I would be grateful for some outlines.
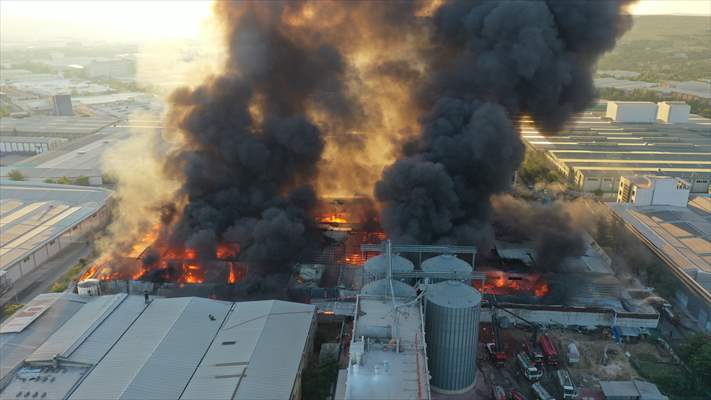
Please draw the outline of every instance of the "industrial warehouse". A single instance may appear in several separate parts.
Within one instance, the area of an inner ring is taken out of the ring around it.
[[[15,360],[15,365],[6,364],[5,355],[0,398],[95,399],[277,399],[300,398],[300,377],[312,344],[315,327],[315,306],[274,300],[236,303],[189,297],[167,299],[121,294],[96,297],[82,297],[70,294],[57,294],[44,301],[37,301],[26,313],[20,312],[0,326],[0,350]],[[47,338],[38,342],[37,336]]]
[[[2,218],[2,240],[0,250],[0,277],[8,283],[13,283],[36,268],[70,244],[77,241],[81,241],[86,234],[104,226],[110,214],[105,206],[112,192],[106,189],[64,185],[2,181],[0,188],[2,195],[0,214]]]
[[[684,179],[690,186],[691,193],[708,193],[711,180],[711,120],[689,113],[689,105],[676,102],[625,102],[609,101],[605,112],[591,111],[578,116],[568,128],[553,136],[544,136],[530,126],[522,126],[522,137],[529,148],[543,152],[568,180],[576,185],[579,190],[590,193],[600,191],[605,199],[615,199],[621,176],[630,175],[665,175]]]

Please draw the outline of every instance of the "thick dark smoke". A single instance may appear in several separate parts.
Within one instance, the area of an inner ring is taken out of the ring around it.
[[[216,13],[226,27],[229,56],[222,74],[193,89],[180,89],[172,95],[171,121],[182,133],[186,143],[170,154],[165,165],[169,174],[183,180],[181,191],[188,202],[169,239],[173,244],[194,247],[202,258],[214,254],[218,240],[236,241],[241,245],[240,259],[268,267],[280,265],[293,259],[306,249],[314,227],[307,214],[316,201],[311,184],[324,148],[323,133],[307,115],[307,108],[312,106],[347,119],[358,112],[344,91],[345,63],[337,49],[325,43],[303,40],[290,34],[280,20],[289,7],[288,3],[260,2],[216,2]]]
[[[379,132],[377,128],[394,125],[404,130],[403,115],[414,121],[419,114],[422,134],[402,147],[402,158],[386,170],[374,191],[383,208],[381,222],[393,239],[411,242],[471,242],[489,230],[490,196],[508,189],[510,176],[522,160],[524,150],[515,125],[521,114],[530,114],[538,126],[552,133],[591,101],[593,94],[591,75],[597,58],[612,46],[630,24],[622,9],[625,1],[448,1],[434,9],[420,1],[361,2],[289,1],[216,1],[215,13],[225,30],[228,55],[223,71],[197,87],[177,90],[171,97],[170,123],[180,135],[178,144],[164,162],[167,175],[182,183],[176,205],[164,209],[162,223],[171,227],[165,235],[172,245],[195,247],[201,260],[212,256],[221,240],[240,243],[240,260],[271,267],[286,266],[319,242],[311,214],[316,198],[314,184],[319,174],[351,182],[356,186],[371,186],[373,179],[359,180],[379,158],[358,155],[358,148],[380,146],[382,137],[400,140],[402,132]],[[327,143],[332,157],[323,161]],[[404,99],[401,104],[388,104],[393,98]]]
[[[515,126],[521,115],[530,115],[538,128],[548,133],[556,132],[577,112],[582,111],[594,98],[592,75],[597,58],[614,46],[616,39],[630,27],[631,19],[623,10],[628,1],[563,0],[489,1],[456,0],[443,3],[432,16],[433,28],[431,45],[425,52],[427,70],[426,77],[417,90],[417,99],[421,108],[432,110],[421,118],[422,130],[420,137],[404,146],[403,157],[387,169],[375,189],[376,198],[383,203],[382,222],[384,228],[395,240],[410,242],[452,242],[469,243],[483,240],[480,234],[491,216],[491,195],[507,190],[510,185],[512,175],[523,159],[524,148]]]
[[[534,249],[537,269],[541,271],[554,272],[558,271],[565,258],[581,256],[585,253],[585,245],[582,234],[583,227],[562,204],[554,203],[546,205],[520,200],[508,195],[493,196],[492,203],[494,211],[493,224],[497,236],[508,241],[521,242],[531,242]]]

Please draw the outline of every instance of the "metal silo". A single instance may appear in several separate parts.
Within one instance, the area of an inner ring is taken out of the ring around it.
[[[388,261],[387,254],[381,254],[366,261],[364,265],[364,285],[373,281],[386,278],[388,274]],[[405,272],[412,272],[414,269],[414,264],[406,258],[396,255],[392,255],[392,273]],[[410,279],[398,279],[408,283],[409,283]]]
[[[390,282],[386,279],[383,279],[371,282],[363,287],[360,292],[362,295],[385,296],[390,296],[391,294]],[[409,285],[394,279],[392,282],[393,290],[395,297],[416,297],[417,293],[415,288]]]
[[[472,388],[475,383],[481,296],[474,288],[458,281],[445,281],[428,286],[425,290],[425,328],[428,353],[428,363],[431,376],[430,386],[436,391],[443,393],[460,393],[465,392]]]
[[[451,254],[445,254],[430,258],[422,262],[421,268],[425,272],[462,274],[463,276],[467,276],[471,274],[473,269],[471,265],[465,261]],[[430,283],[434,283],[443,281],[448,279],[431,277],[428,278]],[[471,279],[456,279],[459,280],[469,282]]]

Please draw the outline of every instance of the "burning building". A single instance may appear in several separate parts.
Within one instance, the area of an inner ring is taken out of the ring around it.
[[[524,118],[551,135],[593,100],[592,75],[597,58],[613,47],[617,38],[630,26],[625,0],[605,2],[581,1],[473,2],[453,0],[438,2],[387,2],[374,9],[365,2],[216,2],[214,10],[224,32],[226,58],[221,70],[198,86],[179,89],[170,96],[166,118],[165,153],[159,155],[160,177],[173,184],[160,202],[136,212],[120,212],[115,225],[133,217],[130,234],[114,235],[101,259],[85,274],[85,278],[190,284],[232,284],[245,277],[287,273],[296,262],[359,266],[369,256],[359,250],[363,243],[377,243],[388,237],[399,243],[480,244],[492,241],[492,196],[505,191],[524,154],[518,126]],[[346,190],[349,195],[362,195],[364,207],[332,201],[335,211],[321,208],[328,195]],[[561,253],[545,246],[569,235],[551,227],[540,237],[541,256]],[[532,282],[533,294],[545,292],[544,286]],[[511,290],[515,276],[503,283]]]

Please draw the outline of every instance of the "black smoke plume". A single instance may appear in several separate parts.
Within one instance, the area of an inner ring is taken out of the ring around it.
[[[187,203],[169,238],[173,245],[194,247],[201,258],[213,255],[220,239],[240,243],[240,259],[269,267],[279,266],[292,260],[307,249],[315,227],[308,214],[316,199],[312,184],[324,147],[323,133],[307,115],[307,107],[314,107],[327,114],[331,113],[347,119],[358,111],[345,92],[345,62],[337,49],[329,44],[292,34],[282,20],[290,10],[290,2],[216,2],[216,14],[225,27],[229,53],[223,72],[195,88],[177,90],[171,97],[171,122],[182,134],[184,143],[170,154],[165,164],[167,173],[183,181],[181,191]]]
[[[527,202],[508,195],[499,195],[492,198],[492,203],[494,211],[492,222],[497,236],[507,241],[520,242],[529,242],[533,245],[537,270],[548,272],[558,272],[566,257],[578,257],[583,255],[585,251],[585,243],[582,235],[583,227],[565,207],[563,203],[542,204]]]
[[[508,189],[514,172],[523,159],[524,148],[515,125],[523,115],[530,115],[537,127],[548,134],[561,129],[574,113],[582,111],[594,99],[593,74],[596,61],[605,52],[612,49],[617,38],[631,26],[631,17],[623,10],[630,1],[564,0],[488,1],[454,0],[443,3],[431,16],[432,30],[430,46],[423,51],[427,71],[416,91],[419,108],[430,111],[421,117],[421,136],[403,146],[403,157],[385,170],[375,189],[376,198],[382,203],[382,225],[393,239],[406,242],[450,242],[469,243],[481,241],[491,215],[490,196]]]

